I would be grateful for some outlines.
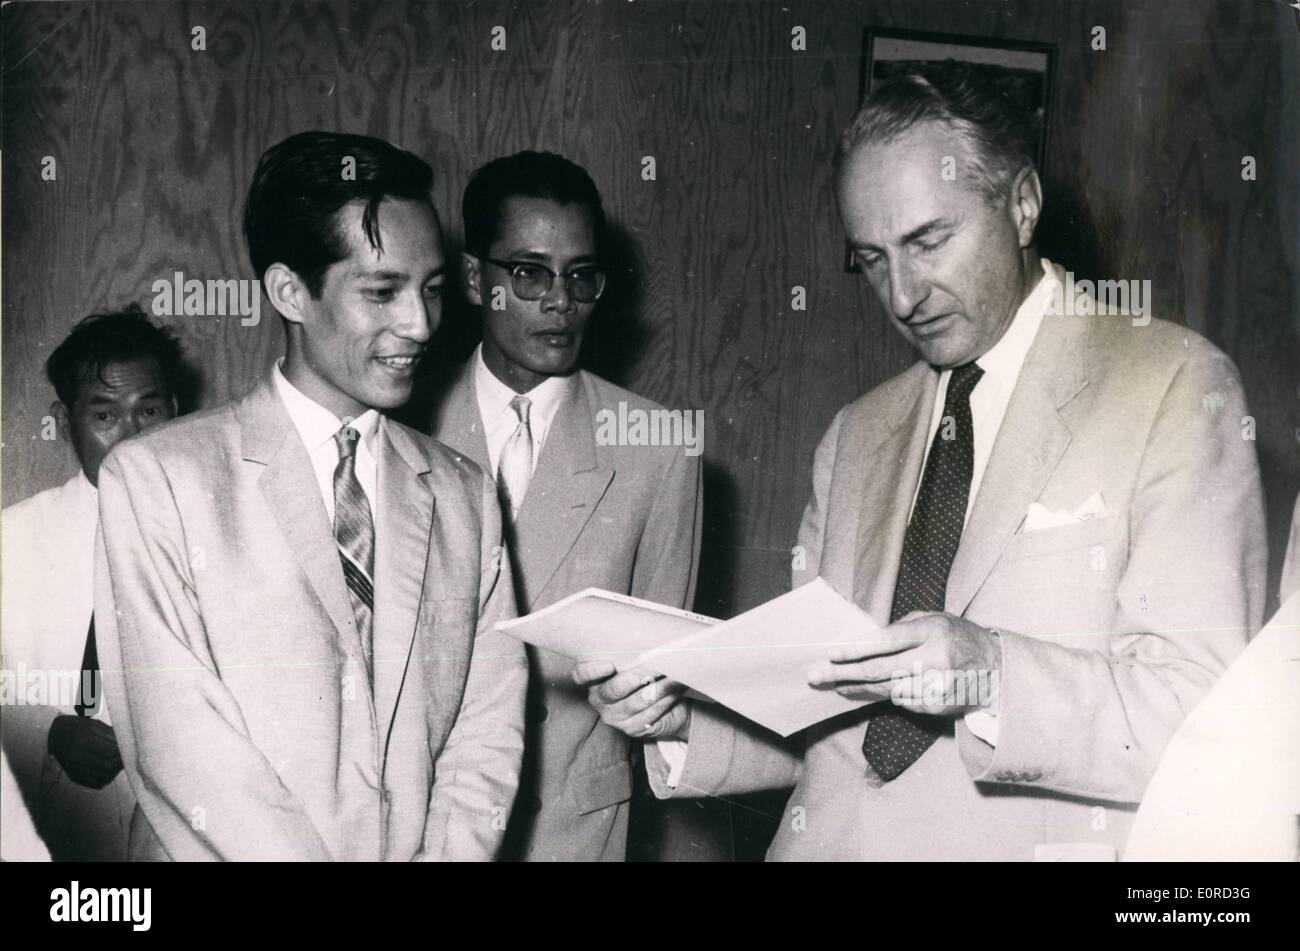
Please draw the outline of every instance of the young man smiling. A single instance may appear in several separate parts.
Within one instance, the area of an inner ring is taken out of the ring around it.
[[[97,564],[96,603],[108,609],[103,632],[106,677],[127,771],[141,798],[131,843],[132,858],[330,860],[487,859],[495,856],[519,779],[526,666],[518,644],[488,632],[513,611],[509,567],[500,556],[500,520],[493,483],[476,466],[383,415],[409,398],[415,367],[438,321],[445,268],[439,223],[429,196],[433,172],[416,157],[374,138],[308,131],[272,147],[260,160],[248,198],[244,223],[252,264],[287,331],[286,357],[242,400],[163,428],[109,455],[101,475],[102,544]]]
[[[683,447],[601,445],[596,438],[597,413],[621,405],[650,412],[658,406],[576,366],[585,331],[606,283],[599,252],[606,220],[599,194],[587,171],[556,154],[523,152],[486,163],[471,179],[463,199],[466,245],[461,270],[465,293],[482,314],[482,345],[451,381],[434,414],[434,435],[496,474],[513,562],[520,612],[535,611],[590,586],[681,607],[692,606],[700,535],[700,465]],[[573,663],[562,656],[530,648],[529,740],[524,777],[504,855],[532,861],[625,859],[632,777],[629,740],[600,722],[570,678]],[[650,856],[715,858],[726,824],[716,822],[717,805],[676,804],[652,818]]]

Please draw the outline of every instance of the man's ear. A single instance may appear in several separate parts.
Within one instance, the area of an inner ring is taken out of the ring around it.
[[[55,419],[57,429],[61,437],[66,440],[70,439],[69,430],[69,408],[60,400],[57,399],[50,404],[50,414]]]
[[[483,306],[483,299],[481,280],[481,263],[478,257],[467,252],[462,252],[460,264],[462,284],[464,293],[469,302],[475,306]]]
[[[1018,232],[1019,243],[1022,249],[1033,245],[1036,227],[1042,210],[1042,193],[1041,184],[1037,171],[1031,166],[1026,165],[1017,175],[1012,184],[1010,197],[1012,218]]]
[[[292,323],[301,324],[306,316],[306,303],[310,295],[305,285],[293,270],[281,263],[276,263],[268,267],[263,277],[263,284],[271,304],[284,319]]]

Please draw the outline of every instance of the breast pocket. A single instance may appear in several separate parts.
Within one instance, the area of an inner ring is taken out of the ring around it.
[[[1107,629],[1115,609],[1115,592],[1126,556],[1117,537],[1118,528],[1109,517],[1071,525],[1043,529],[1013,536],[980,592],[980,609],[1006,629],[1058,638],[1060,643],[1084,646],[1095,633]]]
[[[1073,552],[1105,544],[1112,529],[1112,520],[1106,517],[1066,525],[1019,533],[1013,536],[1003,556],[1003,560],[1008,560]]]

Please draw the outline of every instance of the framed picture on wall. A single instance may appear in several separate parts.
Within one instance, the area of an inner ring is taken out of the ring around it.
[[[920,64],[939,64],[949,60],[973,64],[985,72],[1030,113],[1037,138],[1036,161],[1040,176],[1046,180],[1046,148],[1050,124],[1049,111],[1056,51],[1053,44],[962,35],[867,27],[864,32],[858,103],[862,103],[874,85]],[[861,271],[846,243],[845,270],[854,273]]]

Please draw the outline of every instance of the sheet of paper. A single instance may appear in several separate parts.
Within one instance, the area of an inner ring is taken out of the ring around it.
[[[498,624],[496,629],[531,645],[556,652],[579,661],[598,660],[610,661],[622,669],[634,666],[636,658],[647,651],[719,623],[716,619],[647,601],[590,587],[529,615]]]
[[[639,664],[683,683],[754,722],[786,737],[831,717],[865,706],[863,701],[845,699],[832,690],[811,688],[806,681],[806,669],[825,659],[835,645],[865,641],[881,628],[868,614],[844,598],[820,577],[813,581],[726,622],[654,649],[641,657]]]
[[[831,690],[811,688],[806,681],[806,669],[827,657],[833,645],[867,639],[881,627],[820,578],[726,622],[594,588],[582,591],[533,614],[497,625],[497,629],[527,643],[579,660],[607,660],[624,670],[638,665],[662,673],[784,737],[831,717],[862,706],[863,702],[844,699]]]

